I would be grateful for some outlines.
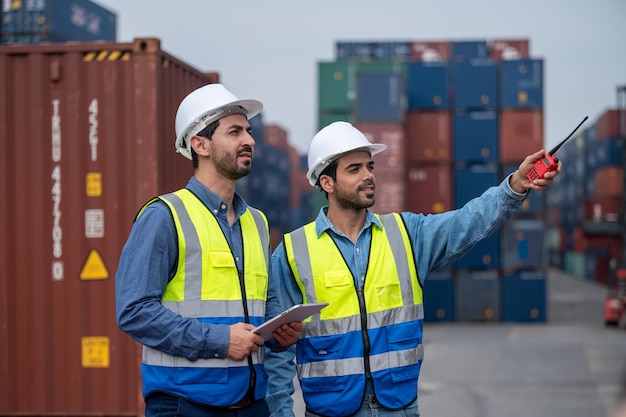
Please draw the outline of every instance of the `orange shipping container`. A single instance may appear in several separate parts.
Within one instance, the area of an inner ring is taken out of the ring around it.
[[[500,112],[499,131],[499,163],[504,164],[514,163],[519,164],[526,156],[538,151],[544,147],[544,116],[543,109],[538,110],[503,110]]]
[[[217,74],[204,74],[161,50],[159,39],[138,39],[129,43],[74,43],[0,47],[0,136],[4,144],[0,157],[0,193],[4,196],[0,209],[1,251],[0,274],[0,415],[95,415],[118,416],[142,415],[139,345],[116,328],[114,277],[118,258],[138,208],[151,197],[183,187],[193,173],[191,162],[174,152],[174,117],[179,102],[186,94],[199,86],[217,81]]]
[[[408,210],[417,213],[431,214],[441,213],[453,209],[452,194],[452,173],[451,166],[447,165],[422,165],[420,166],[411,166],[408,171],[407,196]]]
[[[616,138],[621,136],[621,130],[620,125],[621,113],[626,112],[626,110],[610,109],[602,113],[598,118],[596,124],[595,132],[597,140],[610,139]]]
[[[408,112],[406,120],[407,126],[407,151],[409,163],[424,163],[428,164],[439,163],[450,163],[452,155],[451,144],[452,142],[450,113],[446,111],[442,112],[433,111],[425,112]]]
[[[405,157],[406,149],[404,127],[402,123],[376,122],[358,122],[355,127],[361,131],[368,139],[371,143],[381,143],[387,145],[387,149],[374,157],[375,165],[375,171],[377,178],[382,174],[386,174],[390,173],[392,177],[398,176],[403,177],[406,171],[406,164]]]
[[[594,175],[595,187],[595,193],[594,197],[601,199],[606,198],[610,199],[612,198],[623,199],[624,195],[624,167],[605,167],[596,171]]]

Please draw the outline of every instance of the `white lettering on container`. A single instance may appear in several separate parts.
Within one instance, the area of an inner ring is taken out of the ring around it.
[[[91,147],[91,161],[97,161],[98,157],[98,144],[99,140],[98,135],[98,99],[93,99],[89,106],[89,143]]]
[[[51,190],[52,208],[52,228],[51,232],[52,242],[52,279],[58,281],[64,279],[64,274],[63,263],[61,259],[63,254],[63,232],[61,224],[61,218],[62,214],[61,207],[62,196],[61,179],[62,179],[60,161],[61,163],[61,118],[59,112],[60,100],[56,99],[52,101],[53,114],[51,118],[52,132],[51,138],[52,146],[52,157],[53,165],[51,174],[52,184]]]

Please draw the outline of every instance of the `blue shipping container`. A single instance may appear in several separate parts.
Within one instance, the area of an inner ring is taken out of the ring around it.
[[[546,273],[542,270],[532,271],[531,269],[526,271],[518,271],[503,275],[502,283],[503,291],[502,301],[503,321],[510,322],[518,322],[522,321],[533,322],[545,322],[547,317],[547,292]]]
[[[454,168],[454,202],[455,208],[459,208],[472,199],[479,196],[490,187],[499,184],[497,164],[475,164],[473,165],[459,165]],[[500,257],[499,253],[500,249],[499,232],[497,231],[490,236],[479,242],[465,255],[453,265],[457,268],[477,269],[494,268],[499,267]]]
[[[397,122],[403,120],[406,110],[406,99],[404,85],[401,75],[393,73],[362,73],[357,75],[357,100],[356,117],[357,121],[386,121]]]
[[[25,43],[80,41],[105,41],[116,42],[117,20],[116,14],[89,0],[72,0],[64,1],[42,0],[30,0],[32,1],[11,2],[8,8],[3,9],[3,24],[2,29],[3,43],[8,43],[9,39],[19,40]]]
[[[465,112],[457,111],[453,117],[453,131],[452,135],[453,139],[453,159],[455,162],[478,163],[494,163],[498,161],[498,132],[497,113],[494,111],[481,111]]]
[[[424,298],[423,302],[424,308],[424,320],[430,322],[454,321],[454,297],[453,274],[450,269],[445,271],[431,272],[425,279],[423,291]]]
[[[455,316],[457,321],[495,321],[499,320],[500,312],[500,283],[498,270],[472,271],[468,271],[458,270],[455,276]]]
[[[380,60],[391,60],[406,61],[410,58],[412,50],[412,42],[408,41],[363,42],[347,42],[341,41],[336,43],[336,54],[337,60],[350,60],[357,61]]]
[[[525,59],[519,60],[501,61],[501,83],[500,87],[501,95],[501,108],[543,108],[543,98],[544,94],[543,79],[543,60],[539,59]]]
[[[498,80],[497,61],[489,59],[474,59],[464,62],[454,63],[450,68],[452,79],[452,88],[453,94],[452,103],[452,107],[458,109],[474,110],[493,109],[497,108],[498,86]]]
[[[543,219],[514,219],[506,222],[500,232],[501,238],[501,267],[509,269],[535,269],[544,267],[544,250],[545,224]]]
[[[477,41],[454,41],[450,42],[450,61],[457,62],[461,62],[476,58],[488,58],[489,54],[488,42],[485,40],[479,40]]]
[[[448,63],[444,61],[417,61],[407,64],[406,87],[406,91],[408,103],[408,110],[448,110],[449,106],[449,84]]]
[[[336,42],[336,59],[340,61],[343,60],[350,60],[361,61],[368,60],[372,59],[373,53],[373,46],[371,42]]]

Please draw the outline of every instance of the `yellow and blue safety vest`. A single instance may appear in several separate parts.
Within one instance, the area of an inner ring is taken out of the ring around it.
[[[240,217],[244,254],[243,282],[241,282],[230,247],[215,217],[197,197],[186,188],[157,198],[147,203],[143,208],[157,200],[164,201],[171,210],[178,238],[178,266],[175,274],[166,287],[162,299],[163,306],[185,317],[192,317],[207,323],[228,324],[247,322],[257,325],[264,321],[268,282],[269,246],[269,236],[267,220],[261,212],[251,207]],[[250,360],[238,361],[214,358],[190,361],[185,358],[168,355],[161,351],[143,346],[142,375],[144,396],[156,391],[163,391],[216,407],[233,405],[243,399],[249,388],[254,386],[254,400],[264,398],[267,388],[267,377],[263,367],[264,349],[251,354]]]
[[[330,236],[323,232],[318,239],[314,222],[285,235],[284,241],[288,260],[306,303],[329,302],[328,306],[306,324],[303,336],[296,344],[297,371],[307,408],[317,414],[331,416],[351,415],[357,411],[364,397],[367,381],[371,382],[378,402],[388,409],[402,409],[417,398],[417,383],[423,356],[422,336],[423,322],[422,288],[419,282],[415,262],[406,228],[399,214],[393,213],[379,216],[383,229],[373,227],[369,258],[363,288],[357,288],[354,278],[340,252]]]

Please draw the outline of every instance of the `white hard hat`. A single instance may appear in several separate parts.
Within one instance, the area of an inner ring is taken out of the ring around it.
[[[320,174],[329,164],[344,154],[357,150],[363,150],[368,152],[372,156],[386,149],[386,145],[382,144],[374,144],[370,143],[366,136],[348,122],[339,121],[330,124],[319,131],[313,138],[310,144],[308,155],[308,167],[307,178],[312,186],[316,185]]]
[[[251,99],[239,99],[221,84],[209,84],[194,90],[183,99],[178,108],[175,121],[176,139],[175,146],[177,151],[187,158],[192,160],[189,139],[213,122],[231,114],[239,113],[245,115],[249,119],[261,112],[263,106],[261,102]]]

